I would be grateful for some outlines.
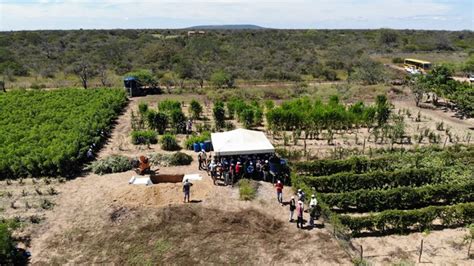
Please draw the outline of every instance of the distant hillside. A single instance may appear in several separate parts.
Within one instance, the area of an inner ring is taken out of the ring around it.
[[[251,30],[264,29],[266,28],[257,25],[247,24],[237,24],[235,25],[202,25],[194,26],[186,28],[187,29],[207,30],[246,30],[244,29]]]

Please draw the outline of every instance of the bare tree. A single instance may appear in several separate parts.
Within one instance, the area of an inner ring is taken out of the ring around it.
[[[102,64],[99,68],[98,72],[99,76],[102,86],[106,87],[110,87],[111,84],[109,79],[108,76],[107,69],[106,65]]]
[[[93,65],[88,62],[84,60],[82,60],[75,64],[73,68],[73,73],[77,75],[80,79],[83,87],[86,89],[88,88],[88,83],[90,79],[91,78],[97,75],[97,73]]]

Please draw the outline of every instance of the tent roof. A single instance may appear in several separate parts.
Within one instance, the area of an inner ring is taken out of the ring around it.
[[[219,156],[232,155],[257,154],[266,153],[274,153],[275,149],[263,132],[243,129],[236,129],[231,131],[219,133],[211,133],[211,139],[212,143],[215,154]]]

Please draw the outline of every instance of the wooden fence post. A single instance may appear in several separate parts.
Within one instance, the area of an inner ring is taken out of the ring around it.
[[[360,259],[361,263],[363,259],[363,247],[364,246],[360,245]]]
[[[423,238],[421,241],[420,251],[418,261],[419,264],[421,262],[421,258],[423,250]]]

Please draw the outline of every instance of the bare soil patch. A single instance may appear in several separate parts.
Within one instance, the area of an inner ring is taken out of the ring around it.
[[[185,265],[196,264],[268,264],[285,261],[292,249],[297,248],[297,243],[301,241],[307,241],[305,234],[297,235],[291,234],[281,221],[265,215],[253,209],[243,211],[227,212],[195,205],[173,205],[159,209],[130,210],[129,218],[124,219],[112,226],[107,225],[94,232],[84,229],[75,231],[70,235],[66,246],[62,237],[48,239],[48,248],[53,249],[62,256],[55,256],[45,263],[88,263],[141,264],[152,263]],[[288,263],[301,263],[296,260],[289,260]],[[334,257],[333,263],[343,262]],[[80,251],[80,255],[75,252]]]

